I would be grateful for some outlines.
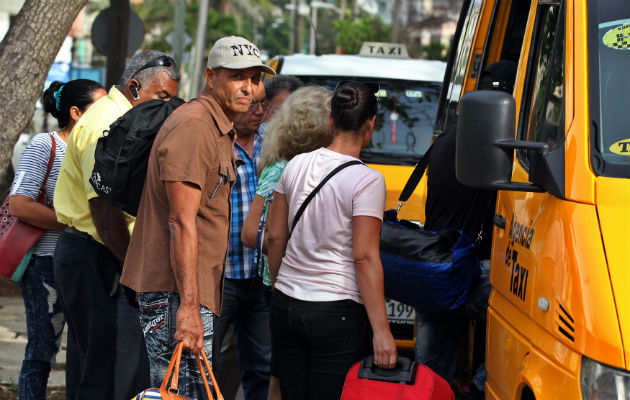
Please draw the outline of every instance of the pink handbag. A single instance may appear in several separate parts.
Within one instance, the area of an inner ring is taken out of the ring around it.
[[[21,221],[18,218],[11,215],[9,207],[9,202],[11,195],[7,195],[0,209],[0,275],[10,279],[15,282],[20,282],[23,274],[30,260],[33,245],[38,241],[45,232],[45,230]],[[50,204],[45,193],[45,188],[48,177],[53,164],[56,152],[56,143],[53,134],[51,134],[52,148],[45,177],[41,186],[38,201],[46,206]]]

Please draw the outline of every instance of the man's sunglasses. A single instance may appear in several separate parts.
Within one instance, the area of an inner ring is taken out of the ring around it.
[[[150,61],[145,64],[134,73],[131,78],[135,77],[138,73],[146,69],[157,67],[170,67],[176,65],[174,60],[170,56],[166,55],[162,55]]]
[[[269,99],[265,98],[261,100],[253,99],[250,105],[248,110],[251,111],[255,110],[259,106],[261,106],[264,112],[265,111],[266,112],[271,106],[271,102]]]

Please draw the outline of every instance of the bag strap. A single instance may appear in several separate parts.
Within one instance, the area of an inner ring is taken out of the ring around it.
[[[206,371],[210,377],[213,386],[217,395],[217,400],[224,400],[224,399],[220,391],[205,351],[203,349],[200,351],[205,367]],[[209,400],[213,399],[205,373],[201,362],[199,358],[199,354],[195,352],[195,357],[198,367],[200,373],[202,377],[207,394]]]
[[[54,137],[54,133],[50,133],[52,145],[46,173],[40,189],[40,193],[38,199],[41,199],[43,194],[45,203],[48,203],[46,192],[46,183],[53,165],[56,153],[56,141]]]
[[[428,165],[433,144],[430,146],[416,165],[410,176],[407,181],[399,197],[398,204],[398,211],[406,203],[414,191],[421,180]]]
[[[344,169],[350,166],[360,164],[364,163],[358,160],[357,160],[353,160],[347,162],[340,165],[334,169],[326,176],[322,180],[317,187],[315,187],[311,193],[307,197],[303,202],[297,212],[294,218],[291,229],[289,233],[289,239],[293,231],[298,222],[305,210],[307,206],[310,202],[329,179],[330,179],[339,172]]]
[[[267,215],[267,209],[270,202],[268,198],[264,201],[262,213],[257,230],[256,243],[256,248],[255,246],[256,254],[256,263],[257,269],[263,261],[263,252],[265,231]]]
[[[183,347],[183,341],[180,341],[176,346],[172,356],[164,378],[160,387],[161,390],[167,390],[168,382],[172,375],[170,388],[168,390],[177,393],[178,391],[178,380],[179,370],[181,358]]]

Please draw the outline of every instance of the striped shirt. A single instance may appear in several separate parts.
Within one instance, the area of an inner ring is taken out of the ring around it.
[[[262,132],[265,127],[261,126],[254,136],[253,157],[237,143],[235,143],[235,154],[237,158],[242,160],[244,164],[239,166],[236,171],[236,177],[231,196],[232,211],[230,229],[230,237],[225,276],[232,279],[248,279],[258,276],[255,260],[255,250],[245,246],[241,240],[241,231],[250,206],[256,193],[258,178],[256,174],[256,163],[262,147],[263,137]]]
[[[51,153],[52,144],[51,133],[40,133],[33,137],[31,141],[23,152],[20,159],[11,188],[11,195],[25,195],[36,201],[37,201],[43,181],[45,177]],[[56,144],[56,149],[55,158],[48,177],[45,190],[50,202],[48,206],[52,208],[52,204],[55,187],[59,172],[66,150],[66,144],[56,132],[51,132],[54,136]],[[46,231],[39,241],[34,245],[33,254],[39,256],[53,256],[57,239],[62,231]]]

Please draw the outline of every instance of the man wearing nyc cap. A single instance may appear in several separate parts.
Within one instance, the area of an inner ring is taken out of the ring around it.
[[[213,318],[220,313],[224,271],[228,241],[231,187],[235,178],[234,133],[232,122],[236,116],[248,110],[252,100],[262,88],[261,72],[274,73],[272,69],[262,64],[258,47],[243,38],[233,36],[219,39],[211,49],[205,74],[206,85],[197,98],[178,108],[166,121],[156,136],[149,159],[146,179],[135,227],[125,261],[121,282],[139,292],[140,318],[149,355],[152,385],[159,385],[164,376],[176,343],[182,341],[185,348],[197,352],[203,348],[209,357],[212,353]],[[195,398],[203,398],[202,380],[192,354],[184,351],[179,372],[179,394]]]

